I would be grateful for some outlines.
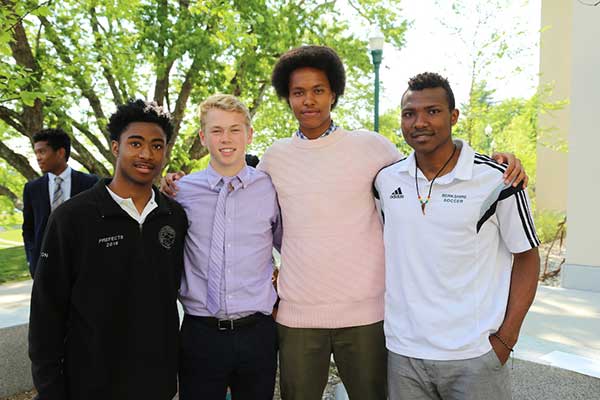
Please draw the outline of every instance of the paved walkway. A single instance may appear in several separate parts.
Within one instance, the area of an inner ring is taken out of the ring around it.
[[[600,293],[540,286],[534,303],[525,321],[519,342],[515,349],[515,358],[558,367],[600,378]],[[32,280],[22,282],[0,285],[0,328],[27,323],[29,314],[29,300],[32,284]]]
[[[525,360],[553,366],[600,378],[600,292],[582,291],[540,286],[537,293],[535,301],[526,318],[519,341],[515,350],[515,357]],[[600,392],[596,398],[600,399]]]
[[[525,321],[519,342],[515,349],[515,359],[513,377],[513,387],[514,397],[520,399],[600,399],[600,374],[600,293],[540,286],[534,303]],[[28,323],[29,301],[32,281],[0,285],[0,328]]]
[[[32,280],[25,281],[0,285],[0,329],[17,325],[28,323],[29,318],[30,298],[31,290],[33,282]]]

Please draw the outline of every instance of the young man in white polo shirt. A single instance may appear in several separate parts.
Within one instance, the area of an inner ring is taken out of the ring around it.
[[[383,216],[386,266],[385,329],[388,358],[389,399],[511,399],[509,374],[505,364],[517,340],[522,322],[534,298],[539,270],[538,240],[531,215],[527,193],[521,186],[508,186],[503,181],[505,166],[477,153],[464,141],[452,139],[451,131],[459,116],[449,82],[438,74],[424,73],[411,78],[402,99],[401,125],[404,138],[414,150],[408,157],[382,170],[375,180],[376,195],[380,201]]]

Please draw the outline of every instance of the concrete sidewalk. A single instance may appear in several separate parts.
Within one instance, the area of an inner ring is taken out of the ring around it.
[[[600,293],[540,286],[534,303],[525,321],[514,355],[516,359],[512,373],[513,379],[513,392],[516,399],[600,399],[600,368]],[[29,313],[29,303],[32,280],[0,286],[0,331],[28,323]],[[0,370],[0,382],[11,372]],[[19,327],[19,332],[25,336],[25,327]]]
[[[548,365],[553,365],[600,378],[600,293],[539,286],[536,299],[527,316],[514,354],[516,358]],[[0,286],[0,328],[8,327],[28,323],[30,294],[33,281],[29,280]]]
[[[515,357],[520,359],[553,366],[600,378],[600,293],[541,286],[537,290],[536,298],[525,320],[518,343],[515,349]],[[600,399],[600,392],[596,398]]]
[[[28,323],[29,319],[30,298],[33,281],[31,280],[0,285],[0,329]]]

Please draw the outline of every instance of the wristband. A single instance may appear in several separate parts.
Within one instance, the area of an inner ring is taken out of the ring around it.
[[[505,348],[512,352],[514,351],[514,349],[507,345],[507,343],[496,333],[492,333],[491,335],[498,339]]]

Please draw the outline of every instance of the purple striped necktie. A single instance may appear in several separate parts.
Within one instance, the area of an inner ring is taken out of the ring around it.
[[[209,257],[208,286],[206,306],[209,312],[215,316],[221,308],[221,283],[224,263],[225,241],[226,202],[227,195],[234,189],[231,183],[233,177],[222,177],[223,183],[218,196],[214,219]]]

